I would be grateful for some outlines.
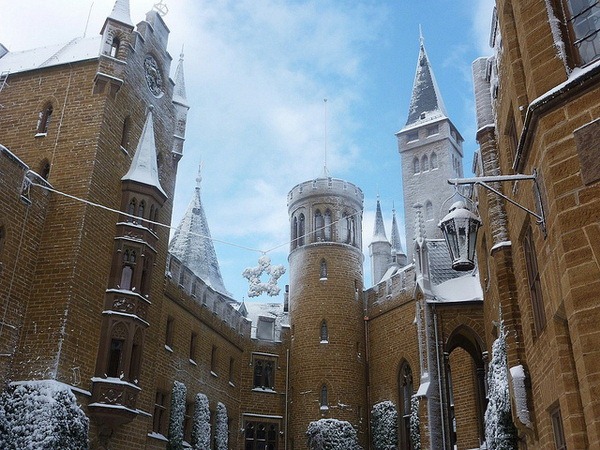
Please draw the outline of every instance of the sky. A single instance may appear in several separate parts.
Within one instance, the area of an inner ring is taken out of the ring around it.
[[[392,207],[396,210],[404,245],[402,185],[396,134],[406,122],[419,48],[420,29],[449,116],[464,138],[464,176],[471,174],[476,127],[470,63],[478,57],[491,55],[488,40],[494,0],[159,0],[169,8],[164,19],[170,30],[168,49],[173,58],[171,78],[182,50],[189,112],[183,158],[179,165],[172,221],[173,227],[179,223],[192,197],[200,164],[202,168],[202,198],[225,285],[236,300],[281,301],[282,296],[247,298],[248,284],[241,274],[245,268],[256,266],[262,250],[275,264],[287,265],[289,226],[286,195],[296,184],[322,176],[326,165],[329,176],[348,180],[361,188],[365,197],[363,221],[363,249],[365,257],[365,286],[371,286],[368,246],[372,237],[376,202],[380,198],[388,239],[391,235]],[[115,0],[22,0],[0,0],[0,42],[12,52],[68,41],[77,36],[97,36]],[[138,24],[158,0],[130,0],[132,22]],[[280,281],[281,288],[288,281],[285,274]]]

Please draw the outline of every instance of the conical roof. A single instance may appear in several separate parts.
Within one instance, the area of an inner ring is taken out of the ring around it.
[[[224,285],[205,213],[202,205],[200,184],[201,178],[199,173],[194,195],[169,245],[169,252],[176,257],[197,276],[213,289],[227,296],[231,296]]]
[[[177,103],[181,105],[189,108],[189,104],[187,102],[184,74],[183,65],[183,50],[182,52],[176,69],[175,76],[175,83],[173,95],[173,102]]]
[[[158,173],[157,158],[153,121],[152,107],[150,107],[148,113],[137,148],[130,167],[128,171],[122,178],[123,181],[128,180],[134,181],[155,187],[166,199],[167,195],[160,184]]]
[[[375,223],[372,242],[388,242],[387,236],[386,236],[384,223],[382,215],[380,203],[379,199],[377,199],[376,214],[375,219]]]
[[[130,5],[129,0],[116,0],[111,13],[107,18],[105,22],[101,31],[101,35],[104,31],[104,30],[109,19],[118,22],[127,26],[133,29],[134,25],[130,17]]]
[[[437,120],[447,117],[446,110],[432,69],[425,49],[423,38],[421,36],[419,57],[414,80],[411,100],[409,110],[408,118],[404,129],[420,124]]]
[[[405,254],[402,248],[400,237],[399,230],[397,222],[395,208],[393,211],[391,238],[392,255],[398,255]]]

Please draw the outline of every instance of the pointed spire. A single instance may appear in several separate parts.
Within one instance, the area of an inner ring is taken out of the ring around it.
[[[167,195],[161,186],[158,174],[157,157],[154,132],[153,121],[152,106],[150,106],[148,113],[136,151],[131,163],[129,170],[122,178],[123,181],[130,180],[155,187],[166,199]]]
[[[176,69],[175,76],[175,83],[173,95],[173,102],[181,105],[185,107],[189,108],[189,104],[187,102],[184,74],[183,65],[184,58],[183,47],[182,48],[179,61]]]
[[[116,0],[111,13],[107,18],[101,31],[101,35],[103,33],[105,28],[108,21],[111,20],[118,22],[134,29],[134,25],[131,20],[130,15],[130,7],[129,0]]]
[[[379,197],[378,196],[377,201],[375,223],[372,242],[388,242],[387,236],[386,236],[384,223],[382,215]]]
[[[392,249],[392,255],[404,254],[400,238],[399,230],[396,217],[396,212],[395,207],[392,211],[393,215],[392,222],[391,241]]]
[[[420,29],[420,48],[413,88],[408,118],[406,123],[405,128],[414,125],[442,118],[447,116],[446,110],[425,49],[424,38]]]
[[[231,296],[224,285],[206,216],[202,205],[200,187],[201,178],[200,169],[194,194],[183,217],[174,234],[169,246],[169,252],[176,257],[197,276],[213,289],[227,296]]]

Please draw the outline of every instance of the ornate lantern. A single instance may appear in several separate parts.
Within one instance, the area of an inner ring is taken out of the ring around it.
[[[459,271],[467,271],[472,270],[475,266],[475,250],[477,239],[477,233],[478,229],[481,225],[480,219],[466,207],[462,200],[453,204],[450,209],[448,214],[441,220],[439,224],[446,241],[452,262],[452,269]]]

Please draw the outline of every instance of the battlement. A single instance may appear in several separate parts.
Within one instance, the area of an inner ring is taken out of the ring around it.
[[[244,337],[250,337],[251,327],[251,322],[244,317],[234,306],[239,304],[234,299],[224,294],[217,292],[198,277],[176,257],[169,253],[167,259],[165,278],[167,283],[175,286],[186,295],[190,296],[194,300],[199,304],[211,311],[214,315],[218,317],[231,328]]]
[[[297,201],[313,196],[322,196],[326,195],[343,196],[350,199],[354,199],[362,205],[364,195],[361,189],[352,183],[344,180],[329,177],[327,178],[319,178],[312,180],[303,182],[298,184],[289,191],[288,196],[288,206]]]

